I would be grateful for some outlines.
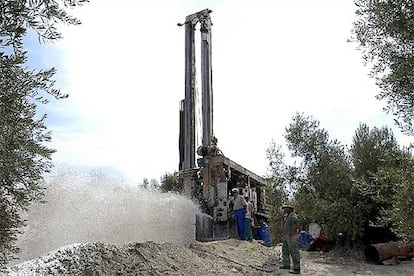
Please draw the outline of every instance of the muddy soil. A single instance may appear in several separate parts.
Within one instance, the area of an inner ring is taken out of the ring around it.
[[[204,243],[195,242],[188,247],[172,244],[158,244],[153,242],[135,243],[122,246],[118,246],[102,243],[82,243],[65,246],[55,251],[32,260],[11,267],[4,275],[292,275],[286,270],[279,270],[280,260],[280,245],[269,248],[255,241],[248,242],[231,239],[227,240]],[[404,275],[414,275],[414,261],[408,260],[399,262],[391,261],[383,265],[368,264],[359,256],[350,256],[344,257],[336,253],[308,252],[301,252],[302,270],[301,275],[385,275],[389,276]]]

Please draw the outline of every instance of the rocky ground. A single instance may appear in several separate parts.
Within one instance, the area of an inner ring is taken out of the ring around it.
[[[102,243],[82,243],[65,246],[55,251],[32,260],[18,264],[8,269],[5,275],[139,275],[291,275],[287,270],[279,270],[280,260],[280,246],[266,247],[255,241],[250,243],[231,239],[227,240],[204,243],[195,242],[188,247],[172,244],[158,244],[153,242],[135,243],[122,246],[118,246]],[[398,262],[392,261],[388,262],[384,265],[375,265],[366,263],[360,255],[344,257],[334,251],[326,253],[318,252],[305,252],[301,251],[302,265],[302,275],[414,275],[414,261],[410,260]]]

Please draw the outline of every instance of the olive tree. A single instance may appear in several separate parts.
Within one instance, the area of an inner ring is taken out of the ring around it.
[[[413,231],[414,227],[414,221],[412,215],[413,208],[412,206],[414,193],[414,160],[411,151],[400,147],[395,139],[391,129],[385,127],[379,128],[375,127],[371,129],[366,124],[361,124],[355,133],[350,151],[354,170],[353,175],[355,180],[354,185],[358,190],[366,211],[365,228],[369,224],[389,228],[401,238],[412,240],[414,237]]]
[[[160,189],[161,192],[174,192],[179,193],[183,192],[183,183],[179,181],[178,180],[178,174],[177,172],[171,173],[166,172],[161,178],[161,182]]]
[[[298,209],[307,219],[324,225],[328,237],[334,238],[335,234],[341,232],[347,240],[356,240],[362,237],[372,225],[391,229],[402,238],[410,240],[414,238],[413,232],[414,224],[412,217],[414,182],[413,176],[414,166],[414,159],[410,150],[400,148],[391,130],[386,127],[370,129],[366,124],[361,124],[356,131],[350,149],[346,149],[336,140],[331,140],[327,131],[320,127],[320,123],[311,117],[300,114],[296,114],[286,130],[285,138],[289,149],[294,157],[299,157],[301,161],[291,178],[296,184],[294,199]]]
[[[395,115],[396,121],[400,128],[408,134],[414,135],[414,34],[413,30],[414,26],[414,2],[411,0],[355,0],[357,17],[353,29],[353,41],[357,42],[362,52],[365,63],[372,66],[371,74],[376,80],[377,84],[381,89],[376,98],[387,101],[386,111]]]
[[[352,185],[350,161],[343,146],[336,140],[331,140],[326,130],[320,127],[320,122],[309,116],[305,116],[302,114],[296,114],[286,130],[285,138],[289,149],[294,157],[300,157],[302,161],[297,168],[298,176],[297,180],[298,186],[295,196],[295,200],[299,210],[303,213],[307,220],[319,223],[325,225],[327,237],[333,237],[340,232],[350,239],[354,239],[359,234],[363,221],[363,213],[361,211],[356,192]]]
[[[281,207],[288,198],[290,188],[289,173],[289,166],[286,165],[284,159],[285,155],[280,145],[277,145],[273,140],[266,150],[266,157],[268,161],[268,171],[266,177],[266,201],[269,206],[269,215],[271,236],[273,241],[280,241],[282,238],[283,231],[281,223],[282,218]]]
[[[46,114],[37,114],[38,105],[47,103],[50,95],[58,99],[68,97],[55,88],[53,76],[56,69],[32,69],[27,67],[27,54],[25,50],[23,40],[29,31],[36,33],[41,41],[53,41],[62,37],[56,26],[58,22],[76,25],[80,23],[78,19],[71,16],[66,12],[69,7],[78,5],[86,1],[78,0],[62,0],[58,1],[48,0],[1,0],[0,5],[0,269],[19,251],[14,244],[20,227],[25,225],[20,213],[25,212],[32,201],[41,200],[43,193],[42,180],[45,173],[49,172],[52,166],[51,157],[54,150],[47,147],[46,143],[50,141],[51,135],[45,124]]]

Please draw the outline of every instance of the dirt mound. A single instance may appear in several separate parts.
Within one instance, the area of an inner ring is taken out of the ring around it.
[[[119,246],[103,243],[80,243],[66,246],[43,256],[14,266],[8,269],[6,275],[35,275],[39,276],[48,275],[167,275],[278,275],[282,276],[290,275],[288,270],[279,270],[280,261],[279,256],[281,249],[280,245],[270,248],[266,247],[255,241],[249,242],[230,239],[228,240],[202,243],[194,242],[188,247],[169,243],[159,244],[153,242],[135,243]],[[301,275],[316,276],[334,275],[339,276],[358,275],[362,276],[374,275],[387,276],[414,275],[414,261],[409,260],[381,265],[370,264],[364,261],[360,255],[346,256],[337,252],[313,252],[301,251]]]
[[[266,268],[268,263],[276,261],[276,252],[274,248],[268,248],[256,242],[249,242],[234,240],[227,240],[218,242],[202,243],[195,242],[188,247],[172,244],[157,244],[153,242],[133,243],[122,246],[118,246],[102,243],[81,243],[66,246],[36,259],[13,266],[7,271],[7,275],[130,275],[213,275],[217,274],[226,275],[255,275],[271,274],[273,270]]]

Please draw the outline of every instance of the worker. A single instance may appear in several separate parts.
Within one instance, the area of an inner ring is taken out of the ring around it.
[[[246,238],[245,220],[247,203],[243,196],[242,197],[239,193],[239,189],[237,188],[233,188],[232,191],[234,198],[234,202],[233,211],[238,235],[240,240],[245,240]]]
[[[250,202],[248,197],[245,197],[245,199],[247,203],[245,220],[246,236],[246,237],[248,241],[252,241],[253,240],[252,233],[252,228],[254,225],[253,221],[254,209],[253,203],[251,201]]]
[[[293,266],[293,270],[289,272],[295,274],[300,274],[300,259],[299,246],[298,223],[298,219],[293,206],[288,204],[282,205],[283,221],[283,233],[284,233],[282,249],[282,266],[280,266],[280,269],[290,269],[290,257],[292,258]]]

